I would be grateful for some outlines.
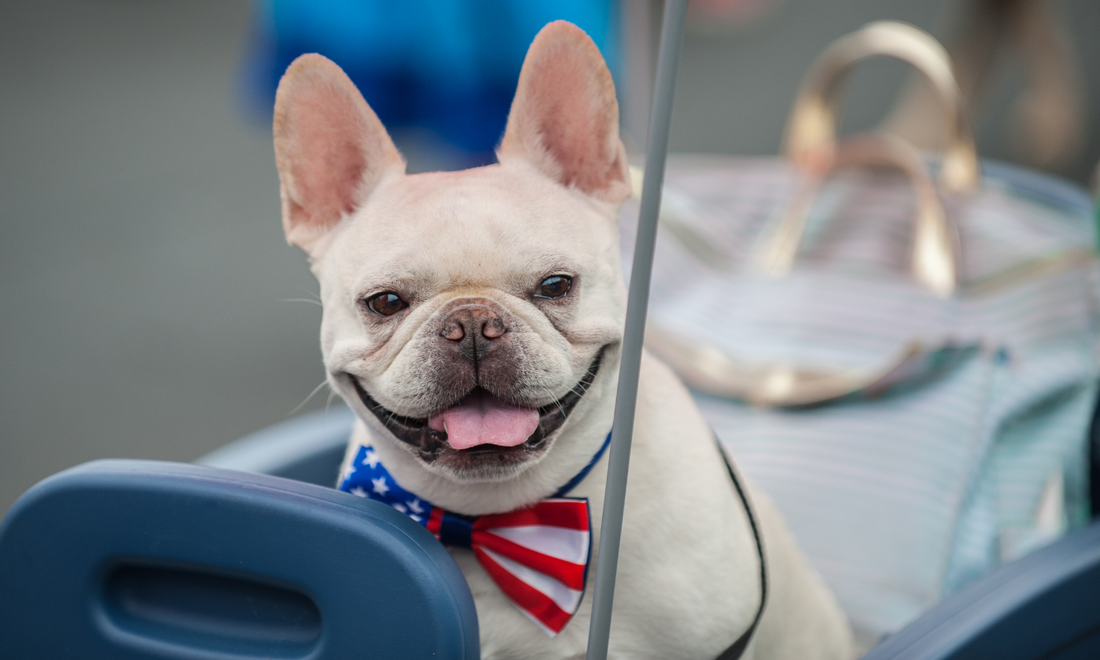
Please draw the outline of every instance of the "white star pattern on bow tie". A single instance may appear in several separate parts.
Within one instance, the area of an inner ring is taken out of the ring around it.
[[[367,449],[361,464],[367,465],[372,468],[372,469],[376,467],[380,460],[376,454],[373,449]]]
[[[380,477],[378,478],[371,479],[373,486],[373,491],[380,495],[384,495],[391,489],[387,486],[385,477]]]
[[[357,486],[349,491],[350,493],[359,497],[367,497],[368,493],[360,487]]]
[[[418,498],[407,502],[406,503],[409,509],[414,513],[419,514],[423,514],[424,510]]]

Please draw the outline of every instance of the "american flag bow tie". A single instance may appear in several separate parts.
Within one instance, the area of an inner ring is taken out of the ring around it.
[[[507,597],[551,637],[556,636],[566,625],[579,607],[583,596],[590,556],[591,526],[587,499],[555,497],[541,501],[528,508],[501,514],[466,516],[445,511],[401,488],[382,464],[372,448],[361,446],[354,460],[341,476],[339,489],[361,497],[367,497],[391,506],[425,527],[445,545],[471,549],[481,566]],[[558,492],[562,494],[580,482],[607,448],[607,441],[585,469]]]

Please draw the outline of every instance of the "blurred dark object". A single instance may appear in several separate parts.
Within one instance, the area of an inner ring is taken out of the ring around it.
[[[1061,173],[1081,154],[1085,132],[1084,92],[1077,53],[1069,33],[1049,0],[968,0],[950,50],[960,88],[978,125],[985,121],[995,103],[990,97],[998,67],[1008,64],[1023,76],[1022,88],[1012,101],[1002,129],[1020,164]],[[937,130],[935,100],[925,85],[912,84],[900,100],[887,124],[890,130],[925,148],[938,146],[942,137]]]
[[[542,25],[557,19],[569,20],[584,29],[599,46],[614,75],[619,70],[618,17],[615,0],[546,0],[534,3],[524,0],[482,0],[478,2],[457,2],[453,0],[418,0],[398,3],[376,0],[312,2],[308,0],[262,0],[256,4],[255,23],[247,70],[250,101],[261,115],[269,118],[278,81],[289,64],[302,53],[315,52],[327,56],[343,68],[388,129],[415,128],[455,149],[454,166],[467,167],[495,162],[493,150],[502,133],[526,49]]]

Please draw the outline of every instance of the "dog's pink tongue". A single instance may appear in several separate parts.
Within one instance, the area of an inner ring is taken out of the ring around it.
[[[489,392],[478,390],[465,398],[457,405],[429,418],[429,428],[447,433],[447,441],[454,449],[461,450],[480,445],[487,444],[509,447],[520,445],[536,430],[539,420],[538,410],[511,406]]]

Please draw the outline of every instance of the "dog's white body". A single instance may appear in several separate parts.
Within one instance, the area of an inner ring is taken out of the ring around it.
[[[611,427],[625,306],[616,224],[618,207],[630,191],[618,130],[614,91],[599,52],[576,27],[560,23],[544,28],[528,55],[500,151],[501,164],[462,172],[405,176],[403,162],[376,118],[340,70],[319,56],[305,56],[291,67],[280,86],[274,126],[288,239],[308,251],[323,301],[322,347],[330,381],[360,416],[351,445],[370,444],[402,487],[450,511],[474,515],[515,510],[551,495],[590,461]],[[751,624],[762,596],[755,540],[710,430],[679,381],[666,367],[644,357],[609,652],[615,658],[715,658]],[[745,658],[837,659],[849,656],[849,629],[831,596],[806,564],[766,497],[751,493],[767,553],[769,592],[766,611]],[[475,596],[484,658],[583,658],[593,591],[589,588],[577,614],[557,637],[550,638],[504,597],[467,550],[452,551]],[[505,412],[495,429],[506,435],[537,418],[545,438],[460,437],[454,410],[469,415],[471,397]],[[568,495],[589,498],[593,520],[593,563],[598,543],[607,457]]]

